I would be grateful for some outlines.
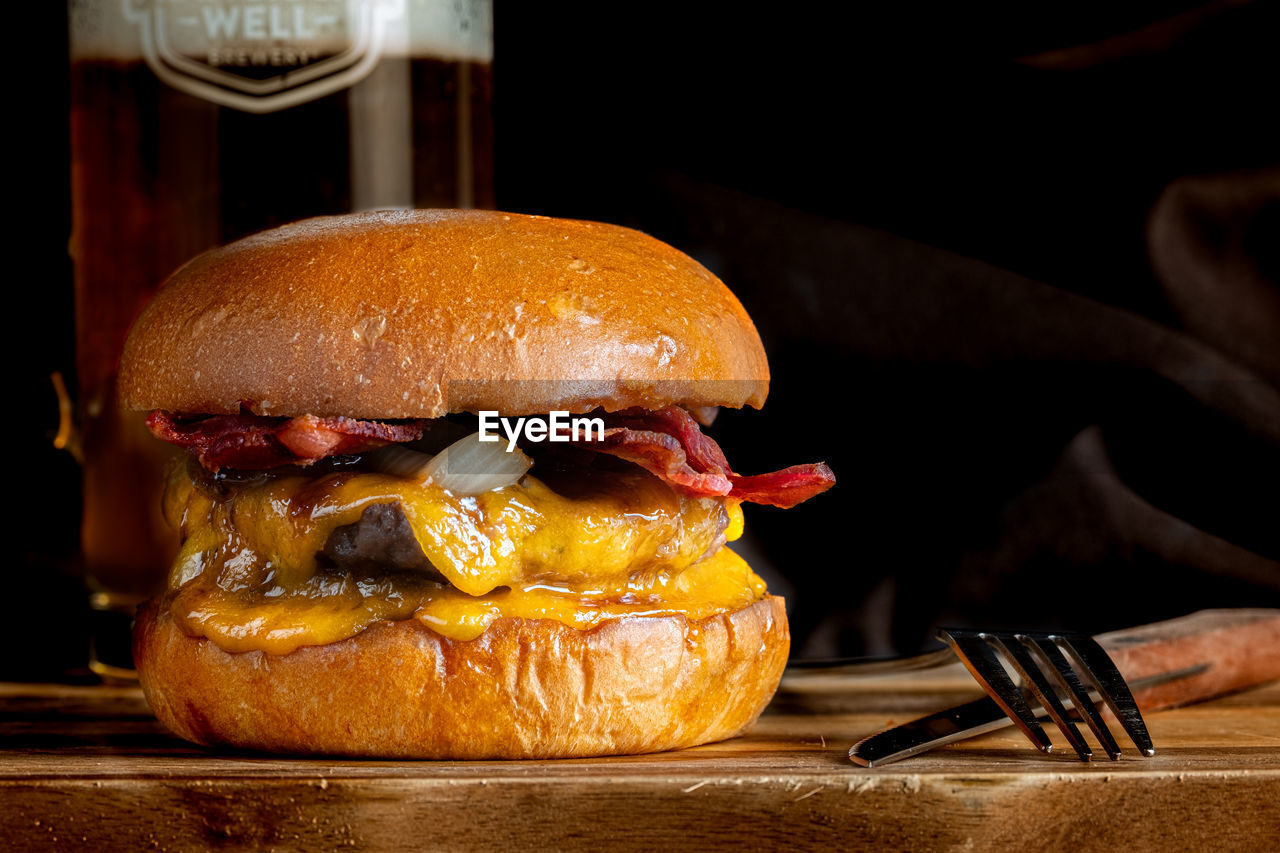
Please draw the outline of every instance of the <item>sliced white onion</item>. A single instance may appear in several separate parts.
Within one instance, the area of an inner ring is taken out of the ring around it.
[[[426,467],[433,459],[432,455],[408,449],[400,445],[392,444],[367,454],[366,459],[368,466],[379,472],[403,478],[421,481],[427,477]]]
[[[431,459],[422,470],[425,479],[457,495],[476,495],[514,484],[520,480],[532,465],[532,460],[518,448],[508,449],[505,441],[481,442],[478,431],[456,441]]]

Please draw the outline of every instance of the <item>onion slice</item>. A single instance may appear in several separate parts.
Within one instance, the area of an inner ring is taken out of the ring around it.
[[[427,480],[455,494],[462,495],[476,495],[515,484],[522,478],[532,465],[532,460],[518,448],[507,450],[504,441],[481,442],[477,432],[458,440],[430,459],[421,472]]]

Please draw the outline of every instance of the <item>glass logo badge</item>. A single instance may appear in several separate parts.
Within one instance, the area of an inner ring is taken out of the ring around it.
[[[122,0],[126,17],[138,27],[143,55],[155,75],[174,88],[221,105],[253,113],[266,113],[292,107],[353,85],[367,75],[379,61],[390,27],[405,28],[406,0],[154,0]]]

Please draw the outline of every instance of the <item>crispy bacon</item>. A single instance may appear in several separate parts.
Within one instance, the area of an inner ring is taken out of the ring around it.
[[[771,505],[783,508],[789,508],[829,489],[835,483],[834,472],[824,463],[811,463],[788,467],[774,472],[750,476],[730,475],[733,486],[731,495],[748,502]]]
[[[154,436],[192,452],[206,468],[215,471],[225,467],[256,470],[292,464],[307,465],[331,455],[358,453],[390,443],[415,440],[421,437],[427,422],[420,420],[388,422],[308,415],[293,418],[267,417],[244,414],[189,418],[156,409],[147,416],[146,424]]]
[[[578,440],[579,447],[627,459],[655,475],[679,492],[692,497],[727,496],[743,501],[789,508],[832,487],[835,474],[823,463],[800,465],[765,474],[742,476],[732,471],[721,448],[682,407],[670,406],[654,411],[631,409],[604,415],[606,426],[603,441]],[[150,412],[146,422],[154,436],[189,450],[209,470],[228,468],[258,470],[292,464],[307,465],[331,455],[358,453],[391,443],[420,439],[428,421],[388,422],[308,415],[292,418],[255,416],[249,414],[187,417],[160,410]]]
[[[765,474],[742,477],[731,470],[722,450],[714,440],[704,434],[690,414],[680,407],[669,406],[656,412],[634,409],[605,415],[604,441],[581,441],[578,446],[620,457],[639,465],[665,481],[674,489],[689,496],[728,496],[745,501],[789,508],[830,488],[835,482],[834,474],[825,463],[800,465]]]
[[[691,463],[690,457],[678,439],[661,432],[615,427],[606,428],[603,441],[579,442],[579,446],[625,459],[642,467],[682,493],[693,496],[722,496],[730,494],[733,484],[723,471],[699,471]]]

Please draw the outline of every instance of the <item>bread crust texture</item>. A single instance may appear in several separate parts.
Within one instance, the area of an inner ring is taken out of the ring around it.
[[[782,598],[768,596],[742,609],[692,622],[680,616],[620,618],[584,632],[551,620],[498,619],[475,641],[451,641],[414,620],[379,623],[348,640],[282,655],[225,652],[206,639],[185,635],[170,616],[164,596],[143,606],[135,624],[134,653],[146,698],[161,722],[180,736],[198,743],[275,752],[396,758],[463,759],[563,758],[643,753],[689,747],[739,735],[754,722],[777,688],[789,651],[789,633]]]
[[[770,375],[759,335],[741,304],[717,277],[690,257],[642,232],[607,224],[485,211],[419,210],[377,212],[310,219],[255,235],[196,257],[170,277],[135,323],[124,348],[119,373],[119,394],[125,408],[203,413],[307,414],[379,419],[433,418],[456,412],[490,410],[514,415],[633,407],[763,405]]]

